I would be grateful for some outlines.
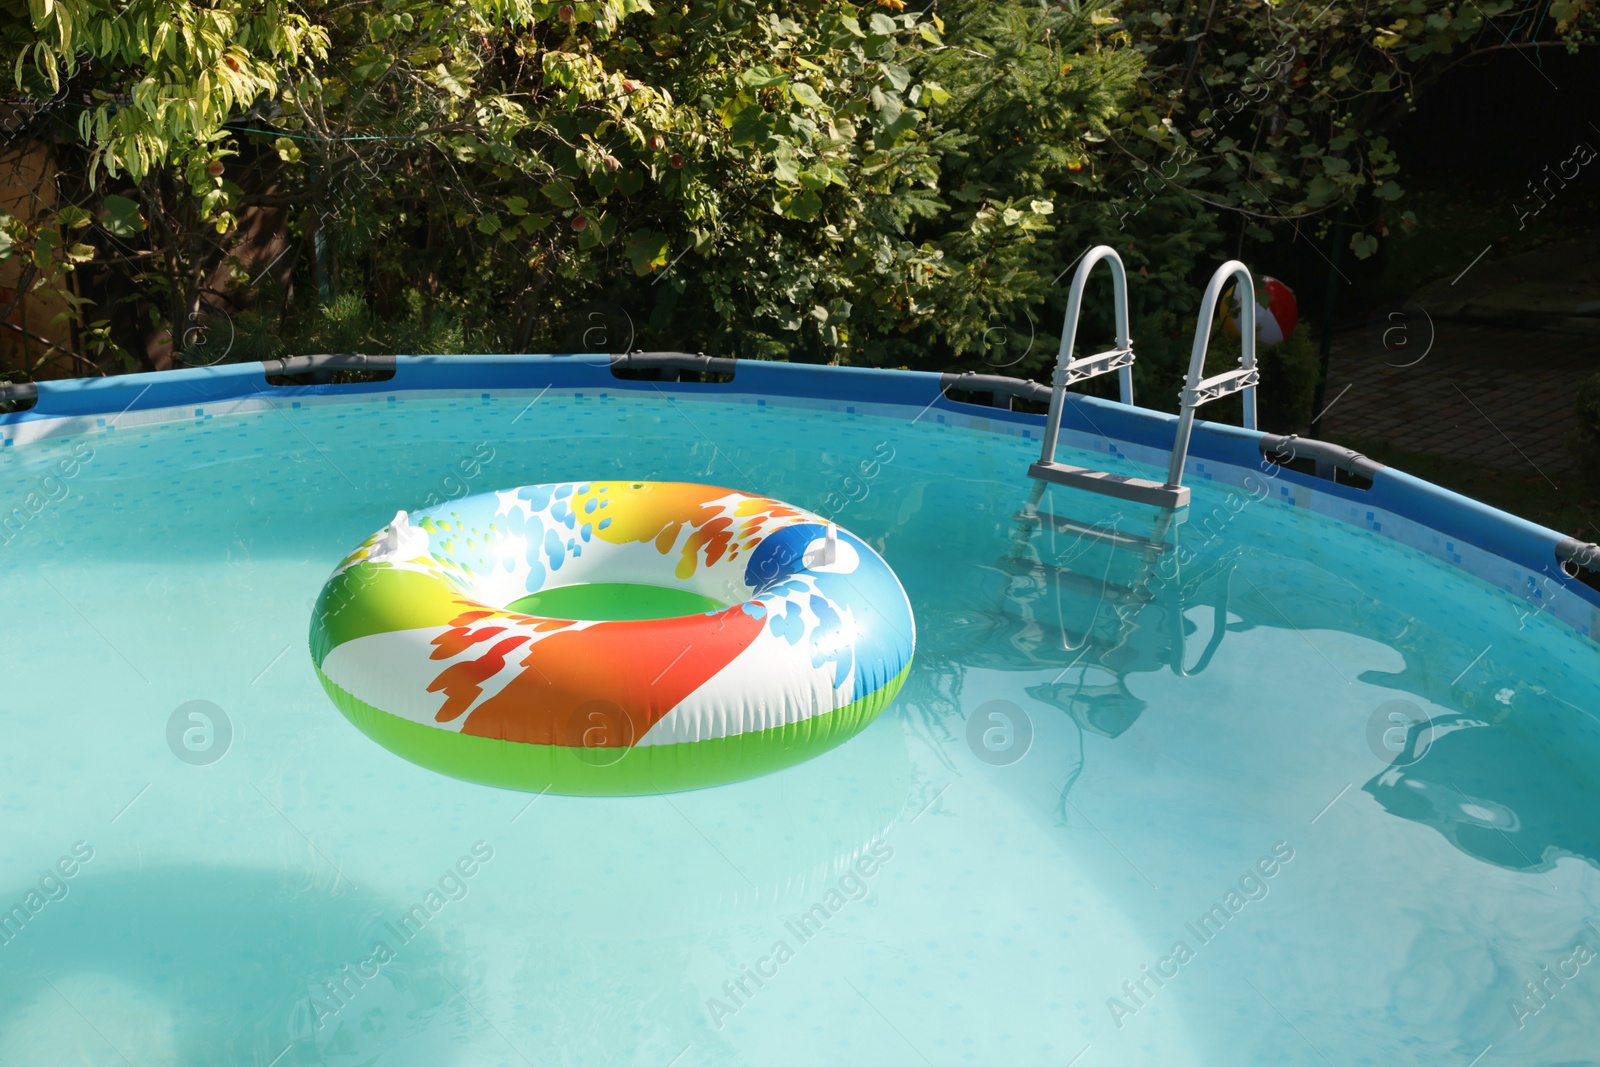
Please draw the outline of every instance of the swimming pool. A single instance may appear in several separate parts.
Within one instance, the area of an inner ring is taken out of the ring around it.
[[[1596,598],[1561,574],[1542,532],[1384,470],[1365,491],[1262,462],[1254,434],[1203,425],[1190,458],[1190,521],[1163,532],[1152,510],[1058,489],[1024,515],[1041,419],[949,400],[936,376],[741,364],[728,385],[617,380],[602,357],[403,359],[392,382],[269,388],[258,365],[45,387],[35,410],[0,422],[6,505],[4,749],[0,751],[0,1063],[237,1065],[718,1064],[1593,1064],[1600,1023],[1600,738]],[[336,562],[398,509],[513,485],[602,478],[697,481],[763,494],[823,513],[874,545],[900,576],[917,614],[918,654],[897,701],[861,735],[816,759],[753,781],[683,793],[607,800],[513,793],[451,780],[406,763],[366,740],[327,703],[305,651],[310,604]],[[1069,413],[1063,458],[1148,474],[1171,421],[1084,400]]]

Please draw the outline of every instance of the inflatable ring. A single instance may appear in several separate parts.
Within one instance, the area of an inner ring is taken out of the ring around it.
[[[861,539],[802,509],[728,489],[686,483],[567,482],[481,494],[397,517],[341,563],[327,582],[313,612],[309,647],[318,676],[338,709],[368,737],[413,763],[462,779],[514,789],[590,795],[624,795],[688,789],[745,779],[806,760],[857,734],[888,705],[907,676],[914,649],[914,622],[907,595],[887,563]]]

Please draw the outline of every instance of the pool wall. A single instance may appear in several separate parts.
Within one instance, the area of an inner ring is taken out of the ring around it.
[[[278,409],[387,398],[540,392],[545,389],[600,395],[650,393],[757,406],[768,404],[932,422],[1038,441],[1045,416],[959,401],[945,395],[951,379],[934,373],[739,360],[732,381],[719,384],[622,379],[613,374],[610,355],[575,355],[395,356],[392,379],[348,384],[283,386],[269,384],[264,364],[248,363],[109,377],[39,382],[35,407],[0,417],[0,451],[43,440]],[[1185,472],[1185,484],[1211,482],[1238,490],[1234,503],[1264,494],[1392,539],[1467,572],[1525,601],[1528,613],[1549,612],[1592,639],[1600,639],[1600,593],[1565,573],[1559,552],[1564,535],[1388,467],[1376,470],[1367,489],[1274,465],[1261,455],[1261,432],[1197,420]],[[1061,440],[1069,446],[1165,468],[1177,421],[1173,415],[1068,393]],[[1197,501],[1190,507],[1189,528],[1203,536],[1216,536],[1231,516],[1230,508]],[[1025,465],[1018,465],[1019,487],[1027,481]]]

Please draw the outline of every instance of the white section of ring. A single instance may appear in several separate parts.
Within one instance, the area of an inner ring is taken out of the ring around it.
[[[556,633],[572,633],[592,624],[582,623],[556,631],[537,632],[530,623],[492,617],[471,625],[473,631],[502,627],[505,631],[468,646],[457,656],[446,659],[431,659],[435,639],[455,627],[439,626],[394,631],[355,638],[333,648],[322,662],[322,672],[342,689],[368,705],[407,720],[450,732],[460,732],[473,709],[502,691],[513,680],[524,672],[521,664],[533,642]],[[482,690],[466,710],[449,722],[441,723],[435,717],[448,697],[443,691],[428,693],[428,686],[454,663],[477,659],[501,641],[522,634],[531,638],[506,653],[501,670],[477,683]]]
[[[793,645],[764,626],[755,640],[718,673],[685,698],[636,742],[636,747],[692,742],[759,731],[800,721],[829,712],[850,702],[855,672],[849,672],[842,687],[833,687],[835,668],[832,663],[812,667],[810,635]]]

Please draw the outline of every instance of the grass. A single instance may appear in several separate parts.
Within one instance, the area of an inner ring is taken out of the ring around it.
[[[1382,463],[1583,541],[1600,541],[1600,490],[1594,486],[1582,487],[1570,474],[1556,480],[1556,486],[1530,467],[1526,472],[1496,470],[1402,449],[1377,439],[1353,439],[1345,443],[1350,447]]]

